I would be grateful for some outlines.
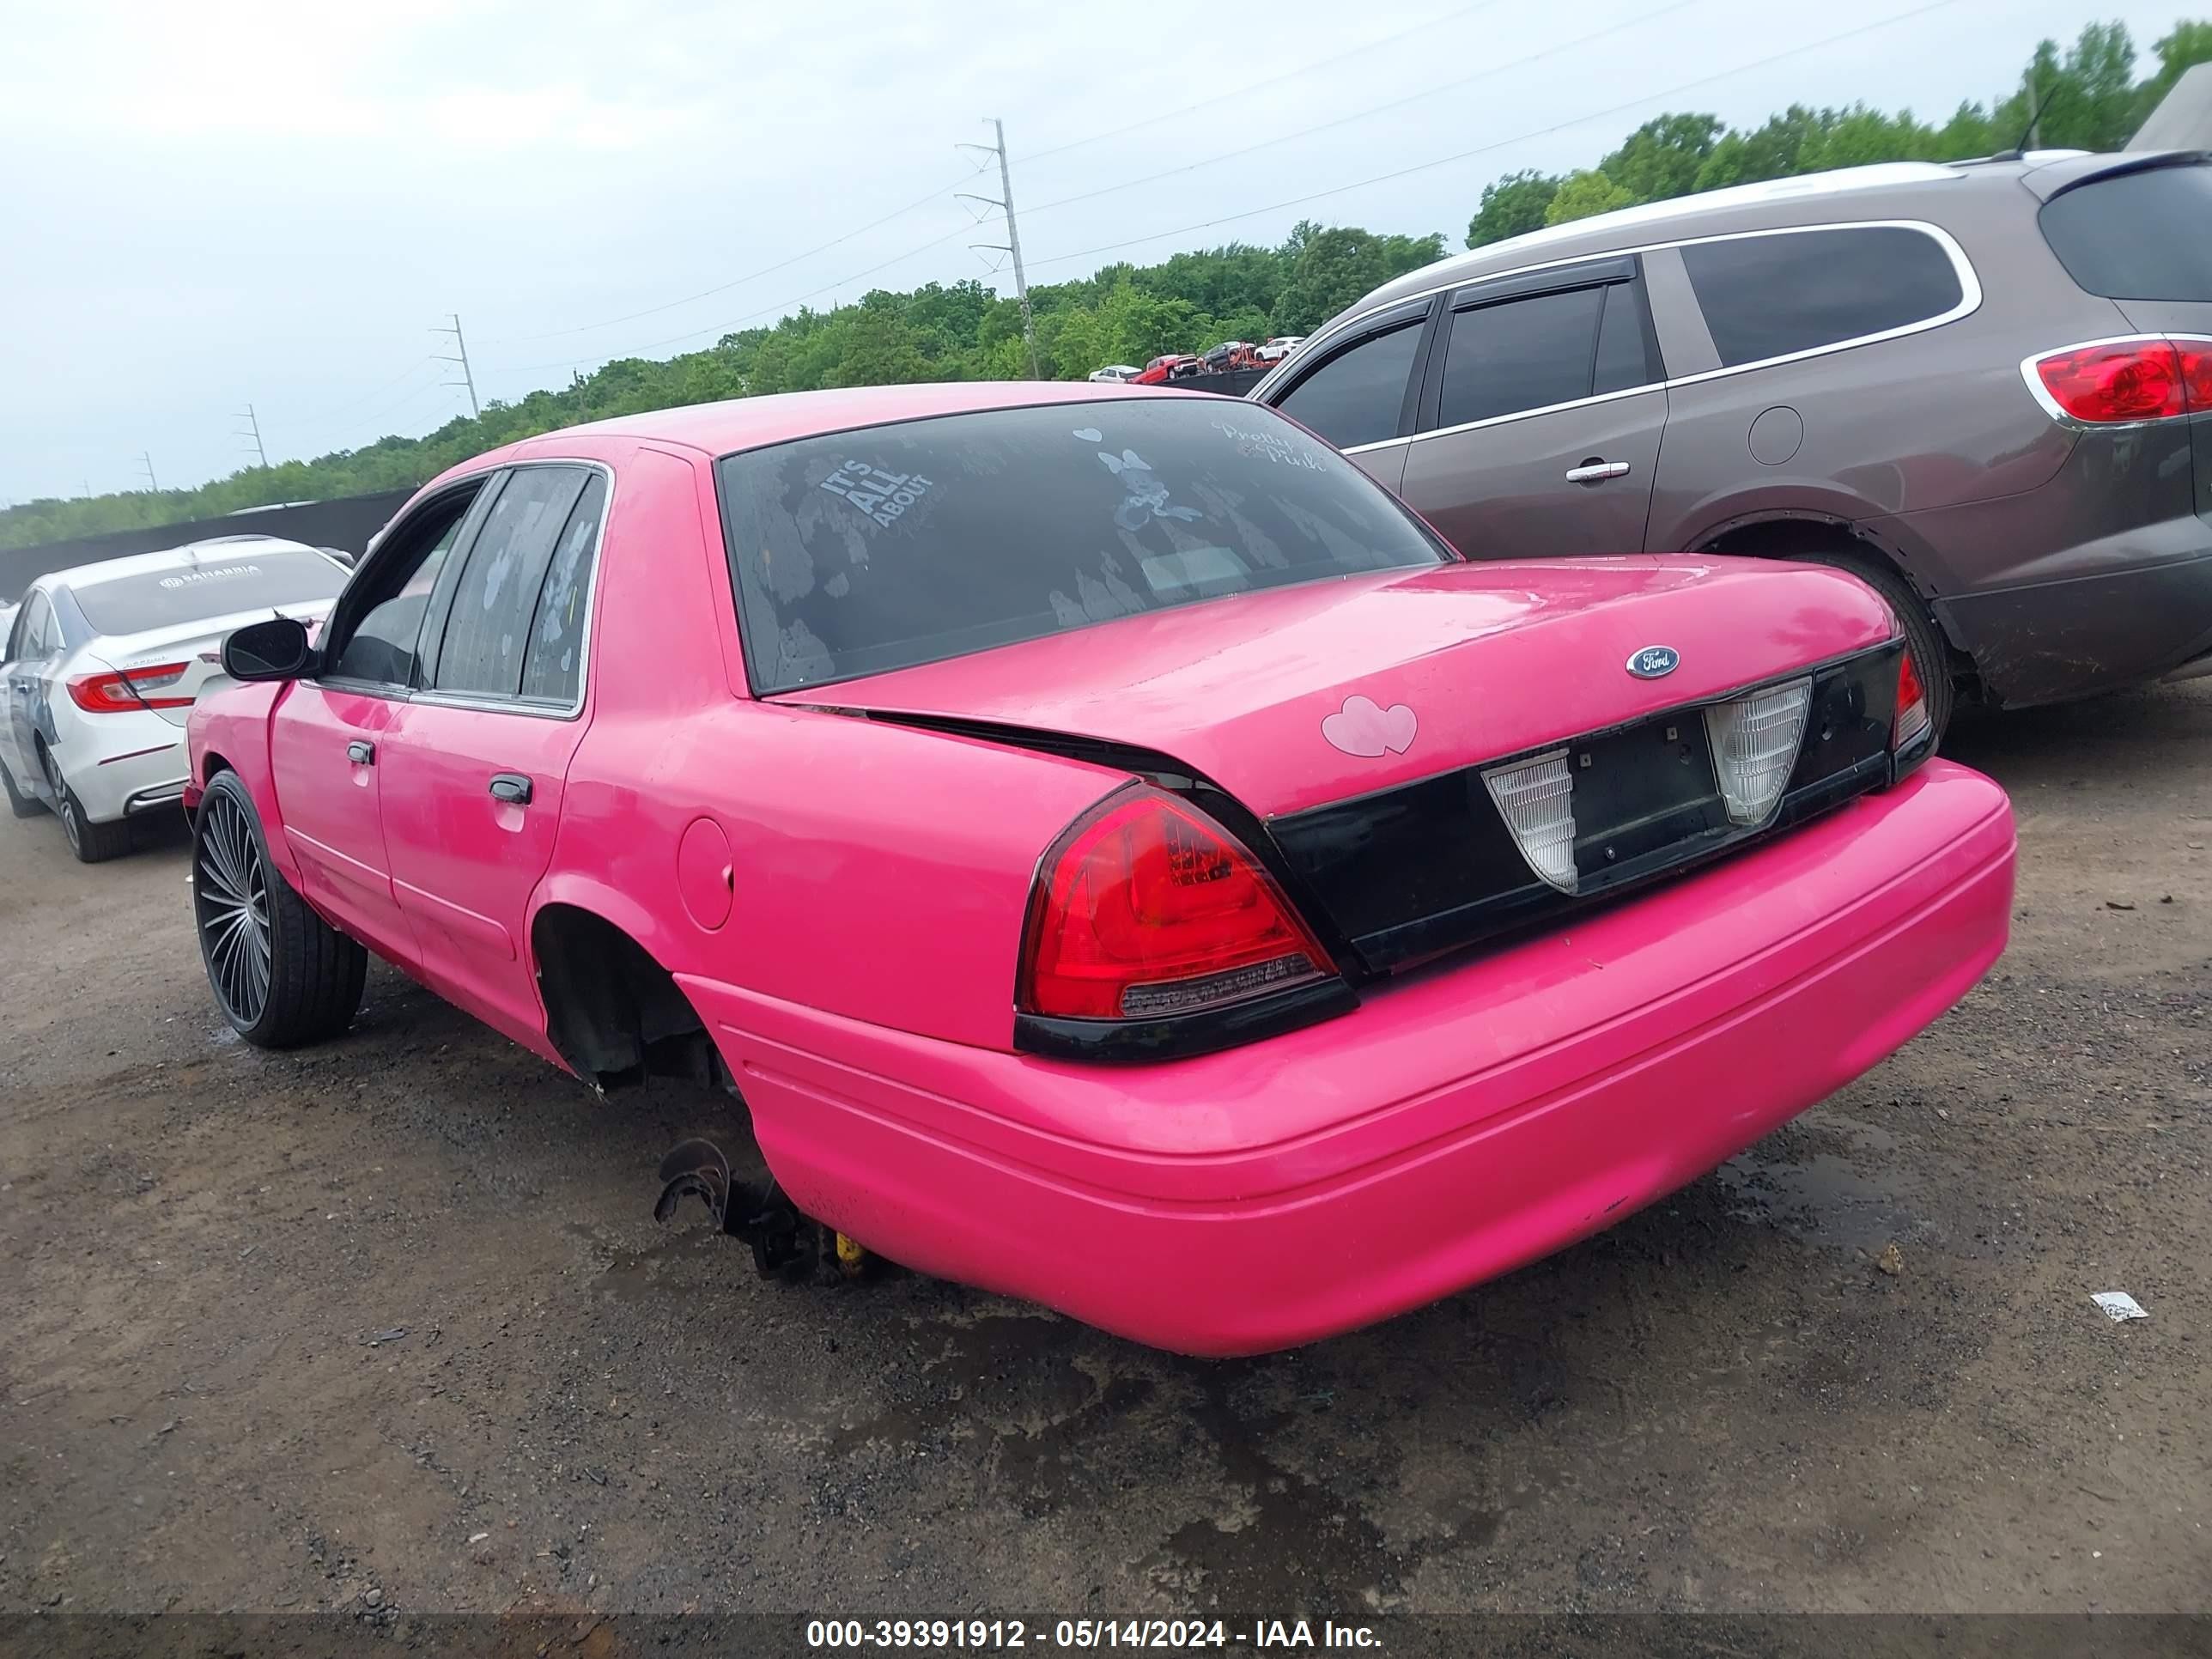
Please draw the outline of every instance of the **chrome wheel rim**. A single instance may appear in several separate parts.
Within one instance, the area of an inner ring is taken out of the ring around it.
[[[80,848],[81,834],[73,798],[64,781],[58,763],[49,750],[44,757],[48,782],[55,798],[53,810],[60,820],[66,838],[73,851]]]
[[[243,808],[227,793],[211,794],[203,809],[195,852],[193,891],[198,932],[210,984],[228,1017],[241,1029],[256,1024],[266,1007],[270,976],[269,901],[265,872],[256,839]]]

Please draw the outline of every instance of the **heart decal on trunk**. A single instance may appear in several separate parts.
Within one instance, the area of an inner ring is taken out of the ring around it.
[[[1374,757],[1406,752],[1415,739],[1418,719],[1410,706],[1400,702],[1385,709],[1364,695],[1348,696],[1340,710],[1322,719],[1321,731],[1326,741],[1341,751],[1356,757]]]

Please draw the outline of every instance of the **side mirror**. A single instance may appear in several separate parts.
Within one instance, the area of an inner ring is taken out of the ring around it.
[[[283,681],[298,678],[312,672],[316,665],[316,653],[309,641],[308,629],[300,620],[280,617],[237,629],[224,640],[221,653],[222,668],[229,678],[239,682]]]

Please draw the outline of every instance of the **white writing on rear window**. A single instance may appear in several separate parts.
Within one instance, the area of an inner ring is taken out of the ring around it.
[[[920,474],[889,472],[859,461],[843,461],[819,486],[850,501],[883,526],[889,527],[933,486],[932,481]]]
[[[260,574],[261,568],[257,564],[248,564],[198,568],[184,573],[161,578],[159,585],[166,589],[179,589],[198,583],[216,580]]]

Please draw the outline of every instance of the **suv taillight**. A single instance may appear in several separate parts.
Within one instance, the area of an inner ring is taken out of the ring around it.
[[[1928,732],[1929,719],[1924,690],[1915,667],[1908,644],[1900,653],[1891,745],[1892,754],[1899,754],[1920,739]]]
[[[2030,367],[2051,402],[2071,418],[2091,425],[2142,422],[2212,410],[2212,341],[2160,337],[2112,342],[2070,348],[2036,359]]]
[[[1020,1011],[1040,1017],[1104,1021],[1152,1021],[1219,1009],[1333,978],[1336,969],[1268,872],[1233,835],[1194,805],[1154,789],[1141,787],[1110,796],[1075,822],[1045,857],[1032,893],[1017,994]]]

